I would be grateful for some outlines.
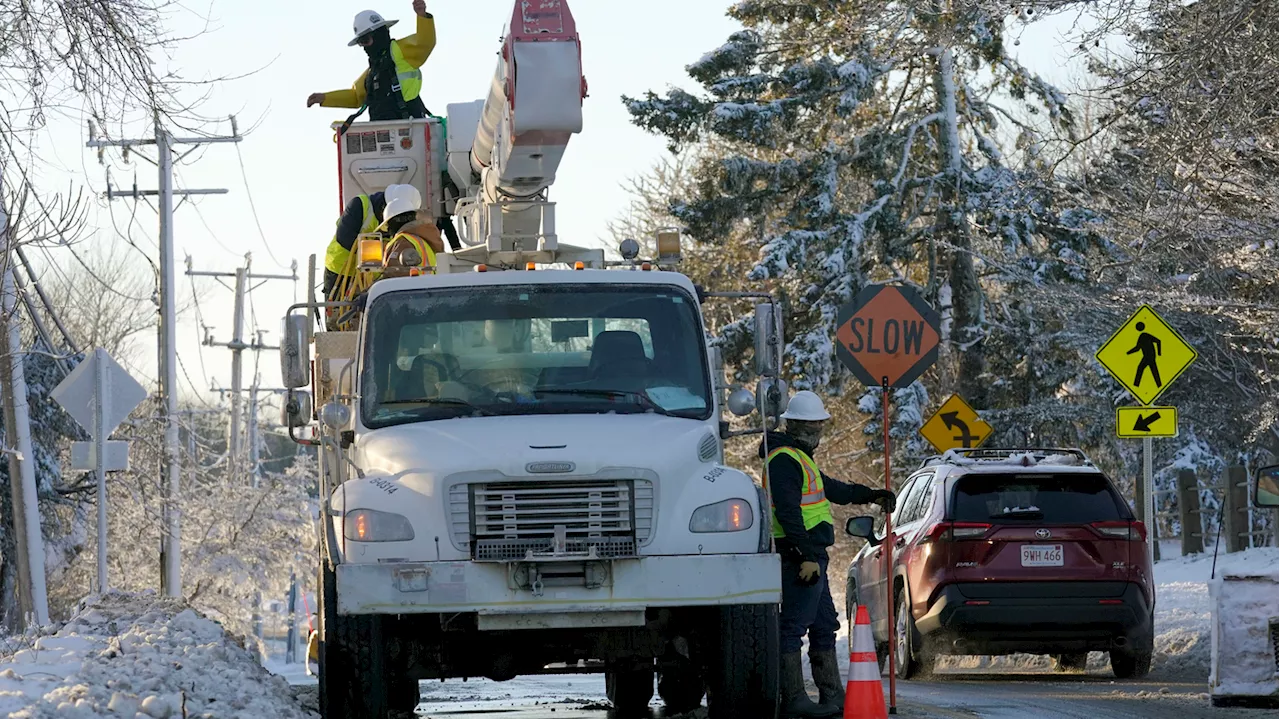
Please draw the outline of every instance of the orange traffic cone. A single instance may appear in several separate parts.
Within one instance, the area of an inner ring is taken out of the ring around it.
[[[874,644],[868,612],[865,606],[858,606],[850,646],[850,658],[849,673],[844,706],[844,719],[888,719],[880,676],[880,667]]]

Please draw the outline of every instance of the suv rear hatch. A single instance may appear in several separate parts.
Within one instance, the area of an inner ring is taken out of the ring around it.
[[[1115,598],[1122,596],[1131,577],[1132,562],[1145,555],[1145,531],[1104,475],[1097,473],[973,473],[956,479],[947,514],[950,523],[947,566],[958,589],[967,599],[1076,597]]]

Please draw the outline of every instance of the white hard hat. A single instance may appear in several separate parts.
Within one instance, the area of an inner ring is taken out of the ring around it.
[[[347,46],[355,46],[361,37],[382,27],[390,27],[396,24],[398,20],[385,20],[378,12],[371,10],[365,10],[356,15],[353,22],[354,37]]]
[[[796,393],[790,400],[786,411],[780,416],[784,419],[803,421],[818,421],[827,420],[832,417],[825,409],[822,401],[818,395],[811,391],[805,390]]]
[[[404,184],[394,184],[387,187],[384,192],[386,200],[386,205],[383,215],[384,220],[392,218],[404,213],[416,211],[421,208],[421,194],[415,186]]]

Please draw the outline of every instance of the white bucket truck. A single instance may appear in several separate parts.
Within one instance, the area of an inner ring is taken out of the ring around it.
[[[321,708],[323,716],[372,718],[413,709],[420,680],[602,671],[610,699],[622,713],[644,709],[657,689],[672,710],[688,710],[706,699],[711,719],[773,719],[777,708],[779,561],[771,546],[768,496],[746,473],[724,465],[725,409],[773,422],[785,406],[786,388],[778,378],[781,315],[768,295],[707,293],[670,268],[680,255],[678,231],[659,232],[656,258],[642,261],[638,242],[624,242],[621,261],[607,262],[603,250],[561,245],[546,194],[569,136],[581,129],[582,80],[576,29],[563,1],[533,14],[518,1],[488,100],[448,106],[448,118],[354,124],[339,141],[341,201],[397,183],[415,184],[436,217],[456,215],[462,248],[439,255],[435,273],[375,280],[359,306],[339,303],[357,330],[323,333],[318,318],[333,305],[315,297],[315,257],[311,262],[309,300],[291,308],[283,323],[282,374],[291,392],[285,417],[296,440],[318,446],[322,510],[319,584]],[[728,393],[720,360],[703,323],[700,304],[712,297],[755,297],[758,390]],[[363,270],[381,270],[383,237],[360,236]]]

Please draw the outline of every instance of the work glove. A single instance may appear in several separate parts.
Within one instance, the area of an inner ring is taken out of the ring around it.
[[[801,563],[798,576],[801,584],[807,586],[811,586],[818,583],[821,568],[819,563],[814,561],[806,561]]]
[[[885,513],[892,513],[896,507],[896,494],[890,490],[879,489],[872,490],[870,502],[879,505]]]

